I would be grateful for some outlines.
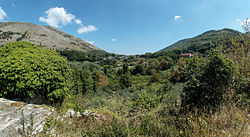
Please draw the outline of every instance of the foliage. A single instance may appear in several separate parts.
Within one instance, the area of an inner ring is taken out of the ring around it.
[[[139,94],[138,95],[134,100],[133,105],[133,106],[142,108],[150,110],[151,109],[159,105],[160,101],[160,97],[158,97],[153,94],[148,92],[149,91],[144,90]]]
[[[141,64],[137,64],[134,69],[132,73],[134,75],[139,74],[144,75],[145,73],[144,66]]]
[[[100,116],[100,118],[91,116],[83,118],[63,118],[63,120],[59,117],[48,118],[43,137],[46,133],[47,129],[55,129],[55,133],[60,136],[241,136],[245,136],[249,135],[248,126],[245,124],[248,119],[249,105],[249,47],[249,38],[247,33],[240,36],[238,32],[228,29],[224,29],[219,31],[210,31],[196,37],[178,42],[177,46],[166,52],[147,53],[142,55],[136,55],[132,56],[111,54],[100,51],[87,52],[70,50],[61,50],[57,52],[69,60],[69,65],[73,71],[73,75],[70,81],[74,83],[72,88],[70,88],[70,95],[64,99],[62,105],[56,108],[58,114],[66,112],[69,108],[81,113],[87,110],[94,112]],[[14,56],[13,50],[6,48],[6,53],[0,52],[0,76],[5,78],[3,82],[15,85],[26,80],[13,77],[20,74],[19,69],[9,75],[3,75],[7,67],[13,67],[19,56],[26,57],[29,53],[17,54],[18,56],[10,62],[6,61],[4,63],[2,58],[10,54]],[[44,73],[48,71],[46,67],[50,65],[43,60],[38,66],[32,55],[29,67],[18,65],[27,68],[35,69],[37,71],[45,69]],[[206,51],[212,47],[217,47],[221,42],[224,49],[213,52],[209,55]],[[191,58],[184,58],[180,55],[186,52],[194,53],[195,57]],[[22,89],[22,91],[35,91],[35,94],[44,93],[39,91],[40,87],[33,90],[28,89]],[[43,50],[37,49],[31,52],[40,55],[40,51],[45,54]],[[37,73],[31,73],[29,69],[25,77],[32,76]],[[15,33],[8,32],[1,36],[11,36]],[[5,80],[12,77],[19,81],[13,84],[12,79]],[[27,37],[24,33],[18,40]],[[67,81],[70,75],[63,75]],[[231,93],[236,93],[236,96],[227,96]],[[0,89],[4,89],[8,85],[4,84]],[[55,71],[58,71],[70,68],[65,67]],[[51,56],[50,52],[46,51],[46,55]],[[8,97],[16,97],[10,93]],[[53,71],[50,75],[58,74]],[[187,111],[183,113],[183,106]],[[7,90],[1,90],[0,94]],[[213,111],[216,108],[221,111]],[[28,62],[23,57],[24,62]],[[60,62],[65,59],[60,58]],[[16,96],[20,96],[21,91]],[[240,108],[243,104],[245,108]],[[54,83],[59,82],[55,79]],[[199,111],[206,109],[205,112]],[[37,65],[36,68],[31,65]],[[237,69],[234,67],[235,62]],[[31,83],[36,80],[32,79]],[[232,59],[234,63],[230,60],[228,58]],[[41,80],[38,76],[37,80]],[[228,102],[224,102],[226,98]],[[229,38],[231,35],[233,39]]]
[[[183,82],[185,79],[184,75],[183,68],[176,66],[178,67],[174,67],[172,70],[172,72],[170,77],[170,81],[174,83],[174,84],[178,82]]]
[[[189,81],[187,80],[192,79],[192,75],[201,70],[199,69],[203,67],[202,66],[206,65],[207,61],[207,59],[202,57],[195,57],[193,58],[186,58],[185,60],[185,64],[180,65],[180,66],[182,69],[184,75],[183,75],[185,80],[183,81]],[[178,62],[177,64],[179,64]]]
[[[148,68],[149,70],[154,69],[154,70],[158,69],[159,64],[160,64],[158,60],[156,59],[150,59],[148,62]]]
[[[218,107],[224,100],[224,96],[227,95],[228,90],[232,83],[233,77],[234,72],[235,74],[235,68],[233,62],[230,60],[225,58],[225,56],[220,53],[216,52],[214,52],[211,56],[208,63],[198,71],[194,73],[191,79],[187,81],[185,86],[183,90],[182,99],[182,106],[184,107],[188,107],[189,110],[193,110],[195,108],[199,109],[210,108]]]
[[[153,72],[152,76],[151,77],[151,82],[159,82],[160,80],[160,76],[157,72]]]
[[[72,50],[57,50],[58,53],[63,56],[68,57],[66,58],[70,61],[89,61],[93,62],[94,61],[99,61],[106,57],[111,56],[113,55],[102,51],[97,51],[87,52]],[[110,60],[108,60],[104,60],[104,62],[106,62]],[[113,61],[109,62],[109,63],[113,63],[111,62]]]
[[[108,85],[109,83],[109,82],[106,76],[105,76],[99,71],[97,71],[93,73],[94,87],[95,92],[97,89]]]
[[[228,53],[229,58],[231,58],[235,63],[238,67],[239,71],[239,73],[246,76],[246,77],[250,77],[250,61],[249,63],[250,57],[250,35],[241,35],[241,37],[240,39],[232,38],[230,41],[229,49],[228,47],[225,52],[227,55]]]
[[[237,98],[245,105],[249,105],[250,101],[250,91],[249,93],[250,85],[250,61],[249,63],[250,57],[250,36],[248,31],[249,25],[250,24],[246,21],[245,20],[243,27],[246,30],[246,34],[245,35],[241,35],[241,38],[239,39],[231,39],[231,41],[230,45],[228,49],[224,51],[229,57],[231,59],[232,59],[237,66],[238,70],[236,74],[235,72],[235,88],[234,88]]]
[[[75,99],[70,100],[75,104],[78,104],[81,111],[82,112],[87,109],[100,114],[107,113],[115,117],[111,120],[102,120],[89,117],[87,119],[79,118],[67,118],[61,121],[60,119],[53,124],[48,120],[48,124],[51,129],[55,128],[55,134],[62,136],[229,136],[233,135],[242,137],[249,136],[249,120],[248,116],[249,108],[240,108],[232,104],[220,107],[220,111],[213,113],[203,113],[199,115],[196,113],[179,114],[179,95],[175,93],[181,91],[179,83],[174,85],[170,92],[169,96],[158,104],[157,107],[152,108],[149,110],[138,107],[134,108],[136,106],[131,105],[133,102],[132,98],[137,98],[136,94],[140,94],[141,91],[130,92],[124,89],[117,91],[114,93],[110,92],[110,93],[99,91],[86,95],[75,95]],[[69,103],[69,100],[65,100],[64,103]],[[154,93],[150,93],[151,95],[155,95]],[[41,135],[46,137],[46,134]]]
[[[120,83],[121,87],[126,87],[126,88],[131,86],[131,82],[128,74],[125,74],[121,75],[120,79]]]
[[[124,65],[123,63],[123,74],[127,74],[129,72],[128,65],[126,62]]]
[[[54,51],[49,50],[39,47],[28,42],[24,42],[13,42],[5,45],[0,48],[0,86],[0,96],[9,98],[13,98],[17,97],[22,99],[27,98],[32,98],[40,94],[46,101],[57,102],[62,100],[69,90],[71,86],[70,78],[72,73],[65,59],[61,57]]]
[[[170,66],[169,64],[165,59],[161,59],[158,69],[161,70],[165,70],[170,68]]]
[[[92,77],[92,73],[88,70],[83,70],[79,73],[81,73],[80,76],[80,77],[82,84],[82,94],[92,92],[93,90],[94,84],[93,86],[94,81]]]
[[[167,79],[164,83],[163,87],[162,87],[161,91],[166,94],[167,92],[171,90],[172,86],[172,83],[168,80]]]
[[[27,37],[27,31],[25,31],[25,33],[20,36],[22,37],[18,38],[17,39],[16,41],[20,41],[25,38]]]
[[[20,33],[16,32],[6,31],[8,32],[2,32],[2,34],[0,34],[0,39],[9,39],[10,38],[11,39],[13,34],[14,35],[17,34],[15,35],[20,35]]]
[[[240,32],[230,29],[224,28],[226,29],[218,30],[219,31],[214,30],[208,31],[200,35],[196,36],[192,38],[181,40],[159,51],[162,52],[176,50],[182,50],[183,53],[193,53],[198,52],[204,54],[209,50],[220,45],[222,40],[224,45],[228,45],[230,42],[230,38],[234,37],[235,38],[240,37]]]
[[[108,85],[109,85],[109,80],[107,76],[105,76],[105,72],[103,72],[103,68],[101,66],[94,63],[85,61],[86,62],[70,62],[70,65],[74,72],[73,80],[75,84],[74,90],[76,91],[71,93],[74,94],[81,93],[83,94],[92,92],[97,90],[98,89],[102,89]],[[106,74],[111,77],[113,77],[113,75],[107,67],[106,69]]]
[[[234,84],[235,94],[236,98],[241,102],[241,105],[249,107],[250,105],[250,91],[249,93],[250,85],[250,79],[246,77],[243,75],[237,75],[235,79],[235,86]]]

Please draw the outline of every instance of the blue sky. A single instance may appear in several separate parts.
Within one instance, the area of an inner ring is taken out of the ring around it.
[[[140,54],[148,52],[155,52],[181,39],[192,37],[204,32],[212,29],[214,30],[226,28],[230,28],[242,31],[241,26],[241,22],[246,18],[250,18],[250,0],[0,0],[0,21],[5,21],[28,22],[43,25],[50,25],[55,27],[70,34],[92,43],[98,47],[110,52],[121,54]]]

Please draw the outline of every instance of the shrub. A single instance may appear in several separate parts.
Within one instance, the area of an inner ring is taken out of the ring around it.
[[[98,65],[94,63],[86,61],[82,62],[69,62],[70,67],[74,70],[73,73],[73,78],[74,86],[72,90],[71,94],[83,93],[83,94],[87,92],[93,92],[94,89],[97,83],[94,82],[93,77],[93,72],[101,71],[101,67]]]
[[[81,73],[80,78],[81,78],[82,86],[82,94],[86,93],[93,92],[93,88],[94,84],[93,86],[94,82],[92,77],[92,73],[88,70],[83,70],[79,73]]]
[[[246,76],[242,75],[238,74],[235,79],[235,93],[236,99],[238,99],[241,103],[243,105],[250,106],[250,91],[249,93],[250,85],[250,79],[245,77]]]
[[[160,80],[160,76],[157,72],[153,72],[152,77],[151,75],[151,80],[149,81],[154,82],[159,82]]]
[[[109,83],[109,81],[107,77],[103,75],[100,71],[97,71],[93,73],[94,87],[94,89],[95,91],[100,88],[107,86]]]
[[[145,74],[145,70],[143,65],[142,64],[138,64],[138,66],[137,64],[132,73],[134,75],[135,75],[139,73],[139,74],[144,75]]]
[[[175,83],[179,82],[183,82],[185,78],[184,75],[184,71],[181,69],[183,68],[181,68],[177,66],[178,67],[174,67],[170,76],[170,81],[175,84]]]
[[[129,75],[127,74],[123,74],[120,79],[120,83],[121,87],[126,87],[127,88],[131,86],[131,82],[129,78]]]
[[[162,86],[161,92],[166,93],[170,91],[172,87],[172,83],[168,80],[167,79],[164,83],[163,88]]]
[[[55,102],[57,101],[61,101],[71,86],[69,79],[71,76],[71,70],[68,65],[66,59],[61,57],[54,51],[48,50],[30,43],[21,41],[22,42],[13,42],[5,45],[0,48],[0,96],[9,98],[13,98],[20,97],[21,99],[28,98],[32,98],[38,95],[42,96],[47,101]]]
[[[165,70],[170,68],[170,66],[168,62],[164,59],[161,59],[159,66],[159,68],[157,69],[161,70]]]
[[[211,56],[209,62],[203,67],[200,70],[193,74],[192,78],[189,79],[184,87],[182,97],[182,106],[184,107],[188,106],[191,110],[195,108],[199,109],[210,108],[214,108],[218,106],[224,101],[223,99],[232,83],[233,75],[235,71],[235,68],[232,61],[227,59],[225,59],[224,55],[217,53],[215,53],[215,54]]]
[[[147,92],[149,91],[143,90],[142,92],[138,94],[138,96],[134,99],[133,106],[138,107],[139,107],[149,110],[159,105],[160,103],[160,97],[159,97],[152,93]]]

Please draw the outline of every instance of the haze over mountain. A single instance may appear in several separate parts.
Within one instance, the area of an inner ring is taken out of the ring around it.
[[[192,38],[189,38],[181,40],[159,51],[160,52],[168,51],[178,49],[182,50],[184,52],[198,52],[203,53],[207,50],[211,48],[213,45],[216,46],[221,42],[226,43],[230,41],[227,41],[231,38],[235,37],[239,37],[242,33],[238,31],[232,29],[224,28],[226,29],[218,30],[211,30],[203,33],[199,35]]]
[[[17,41],[28,41],[34,44],[43,46],[49,49],[62,49],[75,50],[87,52],[91,52],[98,51],[105,52],[105,51],[85,41],[59,30],[50,26],[42,26],[30,23],[22,22],[3,22],[1,23],[0,24],[0,45],[3,45],[10,42]]]

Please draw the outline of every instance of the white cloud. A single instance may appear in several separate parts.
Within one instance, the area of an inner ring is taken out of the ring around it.
[[[56,27],[60,27],[60,25],[65,26],[67,24],[72,22],[72,20],[76,20],[74,15],[70,14],[69,15],[63,7],[59,8],[60,7],[56,7],[54,8],[50,8],[49,10],[45,11],[46,17],[41,17],[40,16],[39,21],[44,22],[51,26]]]
[[[176,16],[175,15],[174,20],[177,20],[181,18],[181,16]]]
[[[110,39],[114,42],[116,42],[118,40],[114,38]]]
[[[95,42],[93,41],[85,41],[93,45]]]
[[[2,8],[1,6],[0,8],[0,21],[3,21],[5,17],[8,17],[6,13]]]
[[[82,26],[82,21],[79,19],[75,19],[76,24],[78,24]]]
[[[72,21],[79,25],[80,25],[80,27],[77,31],[78,34],[80,34],[94,31],[98,30],[95,26],[91,25],[85,26],[80,19],[75,17],[75,15],[68,13],[67,12],[63,7],[59,8],[60,7],[56,7],[54,8],[50,8],[49,10],[45,11],[46,17],[41,17],[40,16],[39,21],[44,22],[51,26],[56,27],[61,27],[67,25],[68,23],[72,23]]]
[[[80,27],[77,31],[78,34],[86,33],[98,30],[98,28],[94,27],[96,26],[90,25],[88,26],[84,26]]]

